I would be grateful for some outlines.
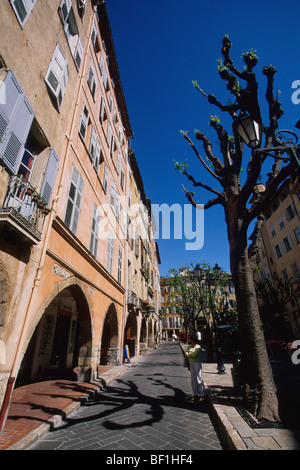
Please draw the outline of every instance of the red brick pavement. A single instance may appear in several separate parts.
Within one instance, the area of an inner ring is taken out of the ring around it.
[[[79,404],[81,400],[94,393],[98,389],[97,385],[89,383],[82,383],[66,380],[49,380],[30,384],[14,389],[12,395],[11,401],[4,429],[0,434],[0,450],[6,450],[20,441],[43,424],[47,425],[54,416],[59,416],[64,417],[67,410]],[[104,366],[99,368],[99,375],[109,370],[110,366]]]

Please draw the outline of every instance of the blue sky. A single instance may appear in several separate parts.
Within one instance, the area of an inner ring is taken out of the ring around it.
[[[238,68],[243,69],[242,53],[252,49],[256,50],[259,60],[256,70],[262,109],[263,120],[267,123],[268,117],[264,98],[266,81],[261,71],[264,66],[272,64],[277,70],[274,89],[281,91],[280,98],[284,112],[279,124],[279,129],[289,129],[300,134],[294,125],[300,117],[300,104],[292,103],[292,97],[298,90],[291,88],[294,82],[300,80],[299,57],[299,18],[300,8],[298,0],[243,0],[211,1],[191,0],[106,0],[123,89],[134,136],[130,143],[136,156],[144,183],[146,194],[153,204],[180,204],[184,215],[188,203],[181,185],[193,191],[188,181],[174,169],[174,161],[188,161],[190,171],[196,179],[219,189],[218,185],[196,160],[194,153],[182,136],[180,130],[189,131],[190,138],[194,138],[194,128],[204,132],[214,145],[214,153],[218,155],[217,136],[209,124],[209,116],[218,115],[230,135],[231,127],[226,125],[226,115],[210,104],[191,84],[195,79],[205,92],[214,94],[222,103],[227,103],[230,96],[225,83],[218,75],[217,60],[221,58],[221,40],[227,33],[232,43],[231,56]],[[169,269],[204,261],[213,264],[217,261],[223,269],[229,271],[229,247],[223,209],[217,206],[204,213],[204,246],[198,250],[186,250],[186,243],[191,241],[184,238],[175,240],[172,229],[170,239],[166,240],[161,232],[158,242],[161,256],[160,275],[167,275]],[[201,189],[194,197],[203,205],[212,195]],[[204,155],[201,145],[198,150]],[[196,222],[194,214],[194,230]]]

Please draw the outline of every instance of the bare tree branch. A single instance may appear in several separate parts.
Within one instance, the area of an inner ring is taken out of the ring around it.
[[[223,170],[224,166],[220,160],[216,157],[215,156],[212,151],[212,145],[210,141],[205,135],[206,134],[199,132],[201,131],[196,130],[196,139],[203,142],[203,147],[208,158],[213,165],[215,169],[216,173],[220,174]]]
[[[222,195],[210,200],[205,204],[200,206],[203,207],[205,209],[209,209],[209,208],[218,204],[222,204],[222,206],[224,202],[223,199],[224,199]],[[199,204],[194,198],[194,193],[192,193],[186,190],[186,189],[183,184],[182,186],[183,190],[186,194],[186,196],[189,201],[192,205],[193,207],[198,208],[199,208],[200,205]]]
[[[211,175],[219,181],[221,181],[221,177],[214,173],[205,162],[200,155],[194,145],[190,138],[188,136],[186,132],[182,131],[181,132],[182,134],[186,140],[187,140],[194,151],[196,155],[202,164],[207,170]]]
[[[201,187],[217,195],[217,196],[224,197],[223,194],[216,190],[212,188],[207,185],[200,182],[196,182],[193,176],[189,174],[186,170],[183,170],[182,173],[183,174],[186,176],[187,176],[188,180],[192,181],[194,187]]]

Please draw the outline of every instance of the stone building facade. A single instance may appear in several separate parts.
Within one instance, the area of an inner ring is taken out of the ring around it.
[[[48,378],[67,377],[82,381],[90,381],[97,377],[99,364],[121,364],[124,358],[125,328],[129,312],[127,308],[128,252],[127,232],[129,153],[132,131],[124,96],[105,2],[94,0],[11,0],[0,3],[0,165],[0,285],[1,295],[0,318],[0,406],[7,401],[8,383],[15,387],[30,381]],[[158,318],[156,309],[151,316],[151,328],[157,327]],[[1,408],[1,427],[6,410]],[[147,332],[150,319],[146,316]]]

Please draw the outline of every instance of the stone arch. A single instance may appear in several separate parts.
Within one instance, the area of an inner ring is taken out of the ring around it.
[[[116,306],[113,301],[108,307],[105,316],[103,324],[101,341],[100,364],[103,365],[113,365],[121,363],[120,362],[119,334],[118,317]]]
[[[97,361],[94,355],[93,339],[92,308],[90,301],[85,291],[84,284],[78,279],[73,277],[55,285],[52,292],[43,303],[36,315],[26,336],[22,349],[22,355],[23,359],[19,371],[19,382],[26,380],[39,378],[47,373],[50,378],[55,376],[55,369],[61,377],[70,378],[88,382],[93,378],[97,367]]]
[[[133,357],[139,353],[138,346],[139,341],[138,334],[137,316],[135,311],[134,310],[130,310],[128,315],[127,318],[124,331],[124,346],[128,346],[130,357]]]

